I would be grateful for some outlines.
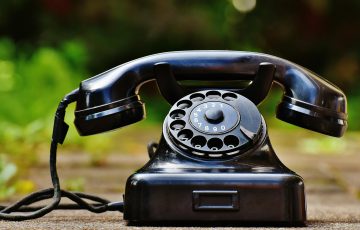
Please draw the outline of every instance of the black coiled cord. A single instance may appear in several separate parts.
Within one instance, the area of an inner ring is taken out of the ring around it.
[[[85,209],[92,212],[99,213],[110,211],[118,211],[123,212],[123,202],[116,202],[112,203],[105,199],[95,196],[83,193],[76,192],[72,192],[61,190],[56,164],[57,152],[57,145],[63,143],[68,129],[68,125],[64,121],[66,109],[69,104],[76,101],[78,90],[75,90],[64,97],[62,101],[60,102],[55,115],[52,139],[50,149],[50,160],[49,164],[50,168],[50,172],[53,188],[45,189],[31,194],[19,201],[9,206],[0,206],[0,220],[19,221],[39,218],[56,209]],[[45,206],[34,207],[28,206],[34,203],[52,198],[52,202]],[[61,198],[66,197],[76,204],[60,204]],[[94,202],[89,204],[86,200]]]

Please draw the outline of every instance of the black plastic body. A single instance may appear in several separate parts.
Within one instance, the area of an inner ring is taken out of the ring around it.
[[[157,54],[141,58],[121,65],[89,79],[83,81],[80,85],[75,114],[75,125],[81,135],[91,135],[124,126],[141,120],[145,115],[144,107],[138,96],[138,91],[142,84],[153,80],[157,81],[160,91],[171,104],[187,94],[208,88],[194,86],[190,87],[183,86],[177,83],[183,80],[217,81],[236,80],[249,80],[253,82],[244,89],[234,89],[231,83],[221,87],[214,86],[209,88],[221,88],[236,92],[250,99],[254,104],[258,104],[266,97],[273,81],[284,88],[284,96],[277,109],[277,117],[282,120],[315,131],[334,136],[342,136],[347,127],[346,97],[340,89],[305,68],[283,59],[266,54],[237,51],[180,51]]]
[[[252,148],[241,155],[228,160],[201,160],[193,158],[171,143],[165,129],[156,152],[149,162],[141,169],[129,177],[126,184],[124,218],[132,224],[151,224],[178,223],[197,222],[210,224],[235,222],[236,223],[254,223],[258,225],[262,223],[301,225],[306,222],[306,209],[304,189],[304,184],[302,178],[290,170],[280,162],[272,148],[266,130],[264,121],[262,136]]]

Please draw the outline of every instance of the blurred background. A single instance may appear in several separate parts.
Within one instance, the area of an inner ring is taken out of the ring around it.
[[[324,136],[275,120],[275,108],[281,97],[281,90],[274,86],[270,95],[260,108],[270,128],[270,136],[277,145],[290,145],[304,154],[329,154],[342,155],[358,151],[360,124],[360,89],[360,1],[342,1],[310,0],[293,1],[281,0],[211,0],[195,1],[185,0],[159,1],[151,0],[122,1],[110,0],[100,1],[82,0],[78,1],[66,0],[2,0],[0,4],[0,201],[16,194],[27,193],[38,188],[31,178],[26,176],[29,169],[47,163],[48,151],[52,128],[54,112],[60,99],[67,93],[78,86],[80,81],[120,64],[143,56],[161,52],[178,50],[209,49],[241,50],[262,52],[285,58],[312,70],[340,87],[348,95],[349,131],[342,140]],[[63,155],[74,157],[78,154],[88,156],[87,164],[98,167],[105,167],[109,154],[140,154],[146,158],[146,142],[159,139],[163,119],[170,107],[160,96],[155,84],[148,84],[142,88],[141,95],[146,104],[148,119],[117,131],[89,137],[79,137],[72,124],[59,158]],[[65,188],[82,190],[85,182],[80,176],[65,181]],[[67,122],[72,123],[74,106],[68,109]]]

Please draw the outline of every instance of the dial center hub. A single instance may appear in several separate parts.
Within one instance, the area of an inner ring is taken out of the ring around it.
[[[229,132],[231,130],[238,124],[239,120],[239,113],[230,105],[226,103],[217,101],[208,101],[198,105],[191,111],[190,116],[190,122],[193,127],[200,132],[208,134],[217,134]]]
[[[224,118],[224,114],[222,110],[220,109],[208,109],[205,113],[205,117],[207,121],[211,123],[216,124],[220,123]]]

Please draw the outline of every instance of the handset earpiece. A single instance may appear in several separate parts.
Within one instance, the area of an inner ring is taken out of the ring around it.
[[[80,109],[77,105],[77,109],[75,113],[75,119],[74,123],[80,135],[85,136],[104,132],[118,128],[135,123],[145,118],[145,110],[144,103],[140,99],[139,95],[135,95],[130,97],[100,106],[92,107],[94,108]]]
[[[130,88],[129,85],[123,85],[109,84],[106,74],[111,74],[111,71],[104,74],[96,76],[93,78],[81,82],[79,90],[79,98],[76,105],[75,115],[75,119],[74,123],[80,135],[85,136],[104,132],[135,123],[145,118],[145,104],[140,100],[140,96],[136,93],[130,94],[124,96],[124,92],[128,88]]]
[[[93,77],[85,80],[80,83],[79,91],[79,95],[76,106],[74,123],[80,135],[85,136],[105,132],[135,123],[144,119],[146,115],[145,110],[145,106],[137,92],[137,87],[139,87],[135,80],[137,76],[132,72],[126,72],[125,76],[121,71],[121,68],[116,67]]]

